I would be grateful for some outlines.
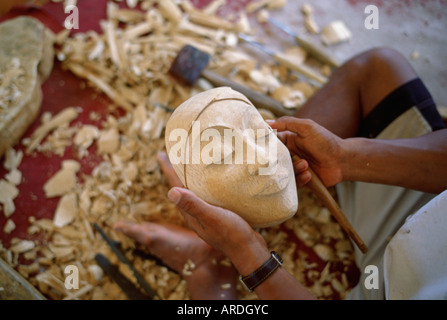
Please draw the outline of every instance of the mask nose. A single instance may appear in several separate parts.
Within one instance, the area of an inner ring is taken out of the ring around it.
[[[247,160],[250,159],[252,160],[248,162],[248,171],[250,175],[266,175],[274,173],[274,171],[270,171],[277,166],[278,161],[276,151],[276,144],[271,141],[266,142],[258,143],[259,141],[255,140],[251,140],[247,139],[246,144],[247,148],[248,156]]]

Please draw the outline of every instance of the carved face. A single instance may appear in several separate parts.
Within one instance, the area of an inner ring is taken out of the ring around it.
[[[239,93],[228,88],[216,88],[196,95],[179,106],[168,121],[166,132],[166,144],[169,157],[177,174],[185,186],[193,191],[205,201],[228,209],[238,214],[254,227],[265,227],[280,223],[294,215],[297,211],[298,203],[297,193],[290,153],[248,99]]]

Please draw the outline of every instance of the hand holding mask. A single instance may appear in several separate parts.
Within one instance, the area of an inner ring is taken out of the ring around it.
[[[185,187],[191,190],[199,197],[211,204],[223,207],[236,213],[246,220],[253,227],[266,227],[278,224],[290,218],[296,213],[298,206],[298,199],[294,173],[290,153],[250,101],[243,95],[227,87],[222,87],[209,90],[196,95],[186,101],[175,110],[166,126],[166,146],[169,157],[175,171]]]

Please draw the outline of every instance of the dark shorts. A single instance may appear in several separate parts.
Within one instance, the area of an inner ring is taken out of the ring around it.
[[[436,105],[431,95],[421,80],[418,78],[408,82],[395,90],[380,102],[360,124],[360,128],[358,134],[359,137],[374,138],[378,136],[386,127],[402,114],[412,107],[417,107],[420,112],[430,125],[433,131],[445,128],[445,124],[437,109]]]

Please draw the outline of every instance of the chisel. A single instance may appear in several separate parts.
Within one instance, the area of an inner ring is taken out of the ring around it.
[[[338,68],[340,65],[335,59],[331,57],[320,48],[316,45],[305,39],[294,32],[289,28],[278,21],[270,17],[269,21],[283,31],[293,37],[294,37],[298,44],[304,49],[312,56],[316,58],[316,59],[333,67]]]
[[[295,62],[284,54],[275,52],[272,50],[253,40],[249,37],[239,33],[239,38],[244,41],[253,45],[259,48],[271,56],[275,59],[275,61],[291,70],[295,71],[303,75],[308,78],[313,80],[323,85],[327,82],[327,78],[318,73],[309,67],[303,64],[299,64]]]

